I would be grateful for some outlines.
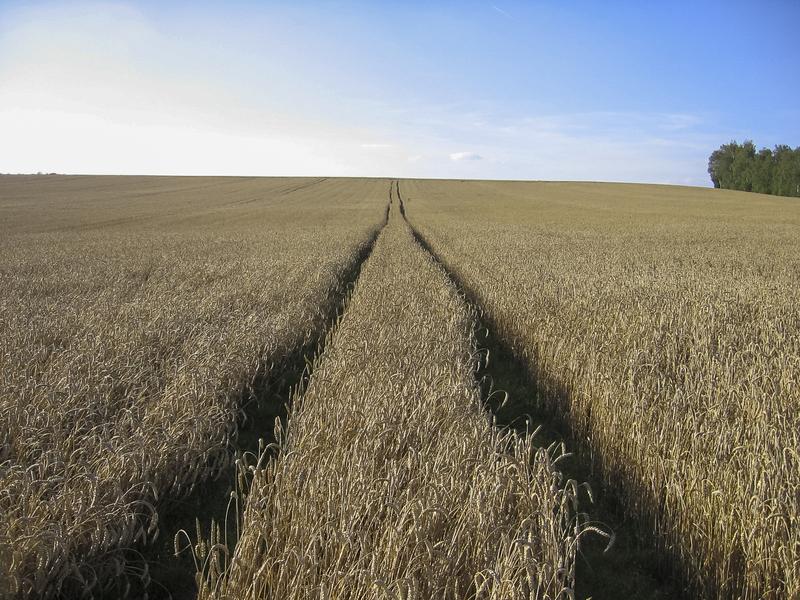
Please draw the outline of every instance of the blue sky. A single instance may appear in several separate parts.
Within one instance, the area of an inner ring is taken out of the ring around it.
[[[759,145],[800,144],[800,4],[797,0],[738,2],[515,2],[496,0],[485,2],[0,2],[0,172],[33,172],[273,175],[345,175],[630,181],[709,185],[705,164],[709,153],[727,140],[751,138]]]

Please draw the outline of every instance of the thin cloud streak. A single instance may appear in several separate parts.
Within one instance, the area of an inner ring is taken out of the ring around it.
[[[512,18],[510,14],[506,11],[502,9],[495,5],[492,5],[492,8],[497,12],[505,17],[510,19]]]
[[[456,152],[449,155],[451,161],[476,161],[484,159],[482,156],[474,152]]]

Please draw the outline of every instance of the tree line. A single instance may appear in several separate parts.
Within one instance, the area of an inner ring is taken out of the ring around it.
[[[800,147],[793,149],[787,145],[777,145],[774,149],[764,148],[757,150],[751,139],[740,144],[735,141],[723,145],[711,154],[708,165],[708,171],[715,188],[740,190],[779,195],[800,197]]]

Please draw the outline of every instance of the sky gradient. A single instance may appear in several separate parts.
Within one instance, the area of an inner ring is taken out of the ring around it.
[[[722,143],[751,137],[758,146],[800,145],[800,1],[647,3],[641,2],[492,2],[90,2],[0,2],[0,171],[120,174],[384,176],[625,181],[710,185],[706,171],[707,155]]]

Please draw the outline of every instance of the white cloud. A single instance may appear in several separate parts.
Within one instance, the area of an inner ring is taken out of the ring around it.
[[[361,148],[370,149],[384,149],[393,148],[394,146],[393,144],[383,143],[364,143],[360,145]]]
[[[457,152],[455,153],[451,153],[449,156],[452,161],[467,161],[465,160],[474,161],[481,160],[484,158],[482,156],[474,152]]]
[[[406,131],[416,133],[408,145],[424,153],[427,158],[407,170],[424,177],[461,177],[505,179],[619,181],[650,183],[679,183],[710,184],[705,171],[709,149],[720,144],[702,117],[687,114],[620,112],[549,113],[532,116],[517,115],[493,110],[489,105],[481,112],[453,107],[428,106],[419,108],[407,121]],[[472,147],[474,151],[450,153],[453,146]],[[483,160],[468,160],[471,154],[482,156]],[[406,139],[398,129],[393,135],[398,139]]]

